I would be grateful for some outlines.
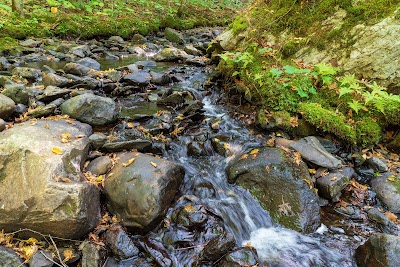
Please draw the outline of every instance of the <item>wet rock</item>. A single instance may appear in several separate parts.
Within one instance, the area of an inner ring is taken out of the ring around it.
[[[106,173],[111,169],[112,165],[112,161],[110,157],[108,156],[102,156],[100,157],[99,157],[90,162],[90,163],[87,167],[87,171],[88,171],[95,175],[102,175]]]
[[[77,45],[79,46],[75,46],[70,49],[69,52],[70,53],[82,58],[87,57],[85,56],[90,56],[92,54],[88,45]]]
[[[0,177],[3,177],[0,183],[0,204],[0,228],[10,232],[22,228],[28,228],[44,234],[49,234],[59,237],[76,239],[88,233],[96,226],[100,219],[99,190],[94,186],[82,181],[81,169],[89,147],[88,137],[78,138],[73,138],[67,143],[62,143],[60,136],[67,132],[73,137],[80,135],[86,136],[90,134],[91,130],[90,126],[77,122],[70,124],[63,120],[53,121],[38,120],[36,124],[32,125],[28,122],[21,123],[18,127],[12,128],[0,133]]]
[[[200,205],[194,205],[188,204],[181,209],[176,216],[176,223],[183,226],[188,228],[199,227],[204,224],[207,220],[208,216],[207,217],[207,212],[204,206]]]
[[[331,172],[328,175],[318,178],[316,182],[316,186],[318,190],[318,194],[322,197],[332,201],[336,203],[341,195],[341,191],[347,186],[350,180],[354,173],[354,169],[347,167],[340,170]]]
[[[213,148],[219,155],[226,156],[228,149],[227,149],[230,139],[228,136],[220,135],[219,135],[211,138],[211,143]]]
[[[124,39],[122,37],[118,36],[112,36],[111,37],[110,36],[108,40],[109,42],[124,43]]]
[[[69,82],[69,79],[63,77],[54,73],[49,73],[44,75],[42,81],[45,87],[46,86],[53,86],[62,87],[66,86]]]
[[[184,51],[189,54],[192,55],[196,56],[200,56],[201,54],[201,52],[191,44],[188,44],[190,45],[186,45],[184,48]]]
[[[182,61],[188,58],[188,54],[184,51],[177,48],[171,47],[167,47],[169,48],[165,48],[155,55],[154,59],[157,61]]]
[[[105,237],[106,243],[112,251],[113,255],[120,259],[126,259],[130,258],[139,254],[139,249],[135,246],[130,238],[121,227],[117,225],[113,225],[105,234]]]
[[[97,149],[104,145],[107,140],[107,136],[105,134],[101,133],[95,133],[91,135],[90,134],[89,138],[91,145],[94,149]]]
[[[297,141],[290,144],[290,147],[299,152],[303,158],[319,166],[328,168],[333,169],[340,167],[342,165],[341,162],[328,152],[320,143],[316,137],[310,136]]]
[[[101,267],[154,267],[155,265],[154,266],[155,263],[147,259],[139,258],[135,258],[124,260],[119,261],[113,257],[109,257],[106,261],[104,265]]]
[[[389,181],[388,178],[392,175],[389,173],[385,173],[378,177],[373,178],[370,183],[372,190],[376,192],[378,198],[391,212],[396,213],[400,213],[400,178],[394,177],[394,182]]]
[[[398,236],[400,232],[400,226],[393,222],[389,220],[389,219],[384,213],[380,211],[376,208],[371,208],[368,212],[368,218],[373,221],[377,223],[384,233],[396,235]]]
[[[174,106],[181,104],[185,102],[185,98],[182,92],[176,92],[176,91],[166,96],[157,101],[157,104],[161,105]]]
[[[30,111],[29,111],[28,115],[31,117],[36,118],[46,117],[51,115],[54,114],[55,110],[58,107],[54,104],[49,104],[45,106],[39,106],[36,108]]]
[[[85,58],[78,60],[77,63],[81,65],[85,66],[91,69],[98,70],[100,70],[100,63],[93,59],[89,57],[85,57]]]
[[[151,79],[151,75],[148,72],[144,71],[139,71],[139,72],[126,75],[123,78],[124,82],[128,83],[129,84],[140,86],[145,86],[149,84],[150,84]]]
[[[4,247],[5,246],[0,246],[0,266],[9,267],[22,267],[26,266],[20,258],[12,249]]]
[[[65,65],[64,68],[63,68],[66,73],[75,74],[73,75],[83,76],[87,74],[90,70],[90,68],[80,64],[71,62]]]
[[[91,125],[103,125],[108,124],[112,122],[116,119],[116,105],[114,101],[110,98],[97,96],[90,94],[83,94],[72,98],[63,103],[60,107],[63,114],[67,114],[71,117],[87,123]]]
[[[165,38],[170,41],[175,43],[182,44],[184,43],[184,39],[182,34],[175,30],[167,27],[164,32]]]
[[[150,238],[143,238],[139,240],[139,243],[146,252],[157,262],[159,266],[167,267],[171,267],[173,266],[173,262],[169,255],[168,251],[167,250],[163,245],[162,243],[154,239]]]
[[[391,235],[383,234],[375,234],[368,239],[365,243],[356,249],[355,257],[359,267],[395,267],[400,266],[400,237]]]
[[[190,142],[187,146],[188,155],[191,156],[199,157],[202,156],[207,155],[207,151],[206,153],[204,146],[204,143],[200,142]]]
[[[15,108],[15,112],[18,114],[23,114],[21,113],[27,112],[28,109],[26,105],[22,104],[17,104]]]
[[[183,60],[187,64],[198,66],[205,66],[211,63],[211,62],[208,58],[202,57],[195,56],[197,57],[191,56],[189,56]]]
[[[163,239],[163,243],[167,245],[167,246],[175,244],[183,244],[193,242],[195,241],[195,235],[193,232],[178,228],[173,228],[171,227],[168,231],[164,233]]]
[[[223,231],[223,233],[219,234],[215,237],[207,242],[202,252],[202,258],[206,260],[213,261],[219,260],[222,257],[228,252],[235,246],[235,240],[233,236],[233,235],[226,231]]]
[[[38,96],[37,99],[41,101],[46,102],[52,101],[56,99],[60,98],[70,93],[70,90],[68,89],[61,88],[54,86],[47,86],[42,95]]]
[[[82,255],[81,266],[84,267],[93,267],[102,266],[101,261],[101,257],[100,252],[96,245],[90,242],[86,241],[85,241],[82,246]]]
[[[151,77],[151,81],[153,84],[160,85],[165,85],[170,83],[171,82],[171,78],[168,75],[151,71],[150,73]]]
[[[132,43],[137,44],[143,44],[147,41],[146,37],[145,37],[140,34],[134,34],[132,38]]]
[[[287,154],[284,150],[276,148],[262,148],[252,152],[252,155],[248,154],[247,158],[243,157],[238,157],[230,162],[227,168],[227,173],[228,181],[249,190],[252,195],[258,199],[263,208],[269,211],[272,218],[277,222],[289,228],[305,232],[314,232],[319,226],[320,220],[318,200],[312,188],[310,189],[311,178],[309,175],[307,167],[303,162],[296,162],[292,156]]]
[[[149,152],[150,148],[151,148],[152,144],[149,140],[139,139],[135,139],[137,140],[117,141],[113,141],[105,143],[101,148],[109,152],[119,152],[121,151],[135,149],[140,152]]]
[[[110,210],[120,218],[126,227],[137,228],[145,231],[152,228],[166,212],[174,197],[183,179],[184,173],[184,169],[175,163],[143,154],[142,153],[118,153],[119,161],[113,169],[113,175],[108,177],[105,181],[105,193],[108,199],[108,206]]]
[[[358,179],[364,183],[370,183],[371,180],[375,178],[375,171],[371,168],[360,167],[355,169],[357,174],[359,175]]]
[[[4,90],[1,93],[7,96],[13,100],[14,102],[18,104],[18,103],[27,104],[29,99],[29,93],[25,85],[21,84],[8,84],[4,86]]]
[[[13,76],[22,77],[20,78],[25,78],[31,81],[35,81],[39,80],[42,76],[42,72],[38,69],[25,67],[15,67],[12,72]]]
[[[2,94],[0,94],[0,119],[4,119],[9,117],[14,111],[15,109],[16,108],[15,103],[12,99]]]
[[[0,119],[0,132],[4,130],[5,130],[6,126],[6,122],[2,119]]]
[[[220,267],[234,267],[253,266],[257,266],[258,262],[257,251],[256,253],[255,249],[245,247],[243,248],[239,248],[228,254],[224,257],[219,266]]]
[[[388,168],[386,164],[380,159],[376,157],[371,157],[366,161],[369,166],[370,167],[376,171],[379,172],[384,172],[388,171]]]
[[[143,61],[138,61],[134,63],[141,69],[143,69],[147,67],[156,67],[157,65],[158,64],[154,61],[150,60],[147,60]]]
[[[43,250],[40,250],[36,252],[29,261],[29,267],[51,267],[54,265],[53,260],[52,254],[48,252]]]

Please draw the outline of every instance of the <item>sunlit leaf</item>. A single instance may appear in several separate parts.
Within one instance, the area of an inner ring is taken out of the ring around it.
[[[62,149],[61,149],[57,147],[53,147],[52,149],[52,153],[59,155],[62,155],[63,153]]]
[[[123,168],[124,167],[128,167],[129,166],[134,162],[136,158],[133,158],[129,159],[126,163],[122,163]]]
[[[157,168],[158,165],[156,163],[152,162],[149,163],[155,168]]]

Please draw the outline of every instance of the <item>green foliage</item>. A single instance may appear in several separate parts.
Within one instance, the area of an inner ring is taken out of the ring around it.
[[[363,146],[367,146],[376,144],[381,140],[382,136],[382,132],[381,127],[377,122],[372,119],[368,117],[367,117],[360,119],[356,124],[356,131],[357,139],[358,143],[362,145]]]

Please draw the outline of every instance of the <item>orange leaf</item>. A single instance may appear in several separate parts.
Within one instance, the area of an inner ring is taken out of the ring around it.
[[[385,215],[389,220],[393,222],[397,222],[398,217],[396,215],[389,211],[387,211],[386,210]]]

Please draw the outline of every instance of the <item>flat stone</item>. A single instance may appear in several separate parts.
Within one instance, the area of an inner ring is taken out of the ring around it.
[[[347,186],[350,180],[354,173],[353,169],[349,167],[336,171],[332,172],[331,171],[328,175],[318,178],[316,182],[316,186],[318,190],[318,194],[322,197],[332,201],[336,203],[341,195],[341,191]]]

